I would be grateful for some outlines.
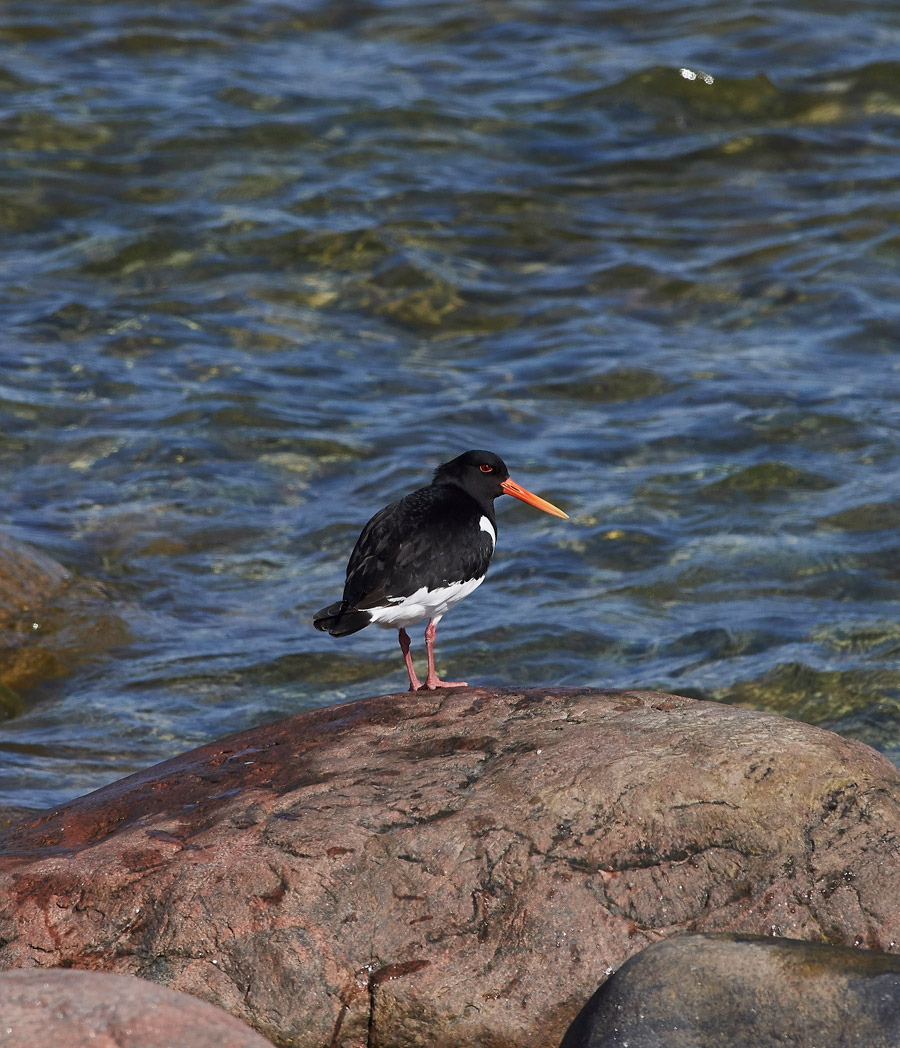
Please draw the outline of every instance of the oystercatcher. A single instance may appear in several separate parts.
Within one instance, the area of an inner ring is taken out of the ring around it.
[[[484,581],[498,535],[493,500],[506,493],[552,515],[567,519],[566,513],[512,481],[503,459],[487,451],[471,450],[436,468],[431,485],[417,490],[382,509],[364,526],[348,563],[343,599],[317,612],[313,621],[315,628],[341,638],[373,624],[399,630],[399,641],[409,676],[410,690],[468,686],[463,682],[441,681],[434,666],[434,643],[436,627],[442,616]],[[428,618],[425,634],[428,663],[426,681],[421,682],[415,672],[406,628]]]

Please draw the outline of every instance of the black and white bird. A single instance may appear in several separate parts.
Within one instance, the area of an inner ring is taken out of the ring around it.
[[[503,459],[487,451],[471,450],[436,468],[431,485],[419,489],[380,510],[364,527],[350,557],[342,600],[320,610],[313,619],[315,628],[337,637],[349,635],[371,624],[397,629],[412,692],[421,688],[466,687],[466,682],[440,681],[434,667],[434,643],[436,627],[443,615],[484,582],[498,534],[493,501],[502,494],[509,494],[552,515],[567,519],[566,513],[512,481]],[[428,667],[424,683],[417,677],[410,652],[410,641],[406,628],[428,619],[425,633]]]

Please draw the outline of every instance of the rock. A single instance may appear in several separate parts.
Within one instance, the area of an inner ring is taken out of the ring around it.
[[[42,683],[66,676],[78,665],[128,640],[128,632],[121,619],[109,609],[107,597],[95,583],[81,579],[73,582],[67,569],[43,552],[0,534],[0,698],[0,720],[22,714],[25,705],[22,697]]]
[[[805,1046],[826,1045],[848,1048],[895,1048],[900,1042],[900,957],[872,951],[836,947],[784,938],[760,938],[729,935],[682,935],[646,948],[628,961],[591,998],[565,1035],[560,1048],[717,1048],[774,1048],[785,1045]]]
[[[270,1043],[233,1017],[208,1004],[172,990],[133,977],[65,969],[17,970],[0,974],[0,1043],[5,1048],[170,1048],[176,1045],[189,1045],[193,1048],[272,1048]]]
[[[900,941],[900,773],[888,760],[861,743],[773,715],[650,692],[475,688],[439,693],[398,694],[312,711],[204,746],[0,833],[0,968],[65,964],[140,975],[216,1003],[277,1042],[296,1046],[431,1045],[554,1046],[600,979],[646,945],[680,932],[726,931],[780,935],[888,950]]]
[[[23,613],[41,607],[62,590],[70,577],[65,568],[47,555],[30,546],[0,534],[0,626],[9,626],[18,620]]]
[[[0,804],[0,832],[13,824],[21,821],[34,814],[34,809],[25,807],[20,805],[4,805]]]
[[[0,534],[0,641],[0,718],[16,715],[23,710],[19,692],[23,671],[30,672],[26,665],[34,662],[33,655],[22,650],[30,645],[36,612],[61,593],[68,581],[68,574],[64,568],[50,557],[27,545]]]

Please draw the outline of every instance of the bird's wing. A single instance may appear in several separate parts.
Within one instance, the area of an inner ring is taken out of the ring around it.
[[[344,600],[348,606],[363,609],[385,604],[389,595],[402,595],[392,593],[399,550],[393,525],[393,517],[398,504],[394,503],[377,512],[365,526],[358,539],[348,563],[344,593]]]
[[[446,567],[440,554],[448,552],[455,543],[454,565],[461,565],[465,578],[483,576],[487,569],[493,545],[481,530],[469,539],[462,537],[458,527],[458,504],[446,499],[437,487],[419,489],[378,512],[365,526],[350,557],[344,593],[346,604],[361,610],[387,605],[424,587],[431,589],[459,579],[446,578]]]

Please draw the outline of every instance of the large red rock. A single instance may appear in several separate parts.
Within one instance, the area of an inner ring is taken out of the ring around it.
[[[13,828],[0,838],[0,967],[65,964],[141,975],[217,1003],[278,1043],[321,1047],[488,1044],[494,1048],[554,1045],[599,982],[640,948],[677,932],[730,930],[892,950],[900,940],[900,774],[890,762],[864,745],[813,727],[756,712],[649,692],[466,689],[452,692],[386,696],[308,713],[200,748]]]
[[[17,970],[0,974],[0,1044],[5,1048],[176,1048],[272,1048],[269,1042],[234,1018],[204,1002],[147,981],[128,976],[69,970]]]

